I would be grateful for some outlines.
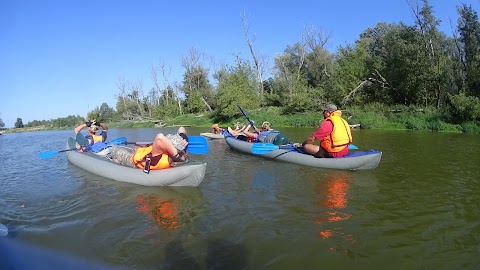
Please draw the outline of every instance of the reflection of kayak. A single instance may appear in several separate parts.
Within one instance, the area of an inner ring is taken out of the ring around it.
[[[252,148],[255,143],[251,143],[236,139],[227,132],[225,134],[225,142],[233,149],[245,153],[281,161],[307,166],[332,169],[355,170],[374,170],[379,163],[382,155],[382,152],[372,150],[361,152],[363,151],[357,151],[349,153],[346,157],[340,158],[315,158],[314,156],[306,154],[295,147],[291,146],[270,151],[266,151],[266,153],[260,154],[252,154]]]
[[[206,137],[210,139],[223,139],[224,137],[224,135],[222,134],[206,133],[200,133],[200,135]]]
[[[187,163],[186,165],[160,170],[153,170],[148,174],[143,172],[143,170],[124,166],[115,163],[104,157],[95,154],[91,152],[82,153],[75,151],[69,151],[68,156],[68,160],[73,164],[85,170],[103,177],[118,181],[132,183],[147,186],[198,186],[202,181],[204,177],[206,169],[206,163],[195,164]],[[75,139],[69,138],[67,145],[67,149],[75,148]]]

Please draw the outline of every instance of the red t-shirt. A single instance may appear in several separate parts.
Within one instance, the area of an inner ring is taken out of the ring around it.
[[[332,133],[333,129],[333,123],[330,121],[324,121],[313,134],[316,139],[321,140],[325,137]],[[348,147],[345,147],[345,148],[338,152],[330,152],[328,153],[334,157],[334,158],[338,157],[342,157],[348,154]]]

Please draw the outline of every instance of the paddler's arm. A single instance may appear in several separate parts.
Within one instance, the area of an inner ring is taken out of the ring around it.
[[[108,130],[108,128],[106,124],[102,122],[97,122],[102,128],[106,133]]]
[[[74,129],[75,134],[79,133],[83,128],[87,127],[87,124],[88,122],[85,123],[78,126]]]

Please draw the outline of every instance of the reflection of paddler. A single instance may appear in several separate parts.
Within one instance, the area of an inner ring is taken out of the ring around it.
[[[143,213],[150,214],[153,219],[165,229],[175,229],[179,227],[178,218],[177,201],[173,199],[162,200],[158,195],[154,194],[144,195],[146,194],[141,194],[136,197],[136,202],[140,205],[136,207],[138,211]]]
[[[346,207],[348,202],[347,195],[349,187],[350,175],[345,172],[339,172],[341,173],[330,174],[320,183],[324,183],[324,185],[320,185],[316,187],[317,194],[321,194],[321,198],[316,201],[316,204],[324,208],[327,208],[331,210],[322,213],[326,217],[320,217],[315,219],[315,223],[321,224],[327,222],[334,222],[348,219],[352,216],[349,214],[336,211],[336,209],[342,209]],[[324,238],[328,238],[332,236],[334,232],[330,230],[320,231],[320,235]]]

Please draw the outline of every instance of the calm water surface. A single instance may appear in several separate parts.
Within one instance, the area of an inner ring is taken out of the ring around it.
[[[98,263],[133,269],[423,269],[480,269],[480,179],[478,172],[480,161],[480,141],[477,135],[388,131],[354,130],[354,144],[362,148],[383,151],[382,161],[376,171],[347,171],[325,170],[267,160],[234,152],[221,140],[210,140],[208,155],[190,155],[191,159],[209,163],[205,178],[199,187],[145,187],[109,180],[89,173],[69,163],[64,153],[41,161],[37,153],[49,150],[62,150],[73,131],[51,131],[0,135],[0,221],[10,229],[8,237]],[[109,139],[125,136],[131,141],[150,141],[159,129],[109,129]],[[292,141],[302,141],[313,129],[282,129]],[[209,129],[189,128],[189,135],[196,135]],[[161,129],[166,134],[175,129]]]

